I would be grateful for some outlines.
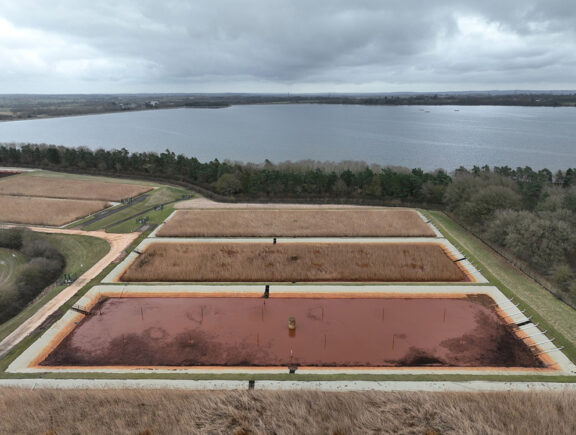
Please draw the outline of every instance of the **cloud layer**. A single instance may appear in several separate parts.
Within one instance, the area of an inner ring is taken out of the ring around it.
[[[50,2],[26,0],[0,0],[0,93],[63,92],[365,92],[507,89],[576,89],[576,2],[563,0],[467,0],[424,1],[420,0],[322,0],[314,1],[260,0],[152,1],[148,0],[114,1],[54,0]]]

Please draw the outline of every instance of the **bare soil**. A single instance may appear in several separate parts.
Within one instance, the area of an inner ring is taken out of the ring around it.
[[[399,210],[389,209],[365,210],[329,210],[325,209],[293,210],[284,209],[280,210],[229,210],[178,210],[161,228],[156,235],[160,237],[305,237],[309,236],[328,237],[436,237],[434,232],[415,211],[403,209]]]
[[[468,280],[466,275],[446,254],[439,244],[431,243],[286,243],[282,244],[246,243],[165,243],[157,242],[150,245],[128,268],[121,277],[120,281],[133,282],[316,282],[323,281],[394,282],[460,282]]]
[[[119,201],[123,199],[137,196],[146,192],[152,189],[152,187],[131,184],[113,183],[73,179],[34,176],[34,177],[19,176],[17,177],[10,177],[0,180],[0,195],[8,195],[72,199]]]
[[[79,325],[41,364],[49,366],[290,366],[396,366],[503,367],[542,367],[542,363],[487,305],[491,300],[486,295],[473,298],[360,298],[356,299],[306,298],[112,298],[101,301]],[[291,331],[288,327],[290,317],[295,319],[296,329]]]

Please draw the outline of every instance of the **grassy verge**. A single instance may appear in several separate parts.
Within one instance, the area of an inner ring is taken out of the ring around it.
[[[510,263],[441,212],[423,211],[450,241],[467,256],[480,266],[485,277],[509,298],[514,298],[516,302],[520,302],[520,308],[525,309],[527,316],[533,316],[533,322],[539,323],[542,330],[548,329],[548,337],[556,337],[555,345],[566,347],[562,350],[572,361],[576,363],[576,311],[555,297],[537,283],[515,268]]]
[[[169,205],[160,210],[153,210],[146,213],[137,217],[147,217],[148,219],[147,223],[152,224],[159,225],[167,219],[170,214],[174,211],[174,206]],[[133,218],[126,221],[110,227],[107,230],[107,232],[114,233],[127,233],[136,231],[142,225],[137,222],[137,218]]]
[[[133,231],[141,226],[135,219],[148,216],[148,223],[155,224],[160,224],[174,210],[170,205],[164,206],[162,210],[152,210],[143,214],[139,214],[153,207],[181,199],[183,195],[191,193],[187,190],[173,187],[164,186],[146,194],[146,199],[142,201],[109,216],[84,227],[82,229],[89,231],[97,230],[106,228],[108,232],[117,233],[125,233]]]
[[[80,275],[91,267],[107,253],[110,247],[106,241],[92,237],[73,235],[51,234],[42,235],[60,252],[66,257],[66,265],[64,273],[72,275]],[[3,339],[13,331],[23,322],[31,316],[46,303],[66,287],[65,285],[56,284],[51,286],[46,290],[22,311],[17,315],[6,322],[0,325],[0,340]]]

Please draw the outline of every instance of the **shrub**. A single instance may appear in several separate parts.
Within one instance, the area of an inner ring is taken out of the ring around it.
[[[0,247],[9,249],[18,250],[22,247],[22,230],[18,229],[0,229]]]

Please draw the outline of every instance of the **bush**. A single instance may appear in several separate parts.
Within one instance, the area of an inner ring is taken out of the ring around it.
[[[521,196],[509,188],[502,186],[489,186],[472,195],[466,205],[462,207],[461,213],[463,218],[470,223],[475,224],[483,224],[490,219],[497,210],[508,209],[515,210],[520,208],[521,202]]]
[[[554,280],[558,285],[563,292],[569,292],[575,278],[574,274],[570,266],[566,264],[560,264],[554,268],[552,276]]]
[[[0,229],[0,247],[8,249],[19,250],[22,245],[22,230],[18,229]]]

